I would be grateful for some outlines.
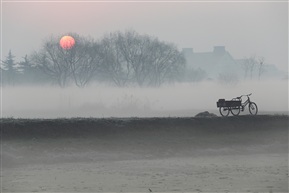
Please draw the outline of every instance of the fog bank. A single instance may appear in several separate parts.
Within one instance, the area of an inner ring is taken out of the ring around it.
[[[219,115],[216,105],[216,101],[220,98],[224,98],[228,100],[241,95],[252,93],[251,100],[255,102],[258,106],[260,114],[275,113],[288,113],[288,84],[287,80],[281,81],[266,81],[242,82],[236,85],[226,85],[213,82],[189,83],[182,83],[178,84],[161,86],[160,88],[150,88],[128,87],[122,88],[103,85],[91,85],[85,88],[70,87],[63,89],[51,86],[24,86],[2,87],[2,117],[27,118],[36,118],[91,117],[170,117],[176,117],[181,116],[188,117],[193,116],[202,111],[209,111]],[[247,113],[241,111],[241,115]]]

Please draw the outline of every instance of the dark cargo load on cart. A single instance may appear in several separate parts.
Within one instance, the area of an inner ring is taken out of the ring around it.
[[[217,103],[217,107],[234,107],[241,106],[241,101],[239,100],[233,100],[227,101],[224,99],[219,99]]]

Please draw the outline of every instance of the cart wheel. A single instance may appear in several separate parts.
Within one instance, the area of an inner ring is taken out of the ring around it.
[[[230,109],[232,110],[231,111],[232,115],[237,116],[240,114],[240,107],[234,107]]]
[[[220,107],[219,110],[220,114],[224,117],[229,115],[230,109],[227,107]]]
[[[252,101],[249,105],[249,110],[250,114],[255,115],[257,115],[258,109],[257,105],[253,102]]]

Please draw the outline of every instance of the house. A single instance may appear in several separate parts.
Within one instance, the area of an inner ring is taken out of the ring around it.
[[[231,55],[227,50],[226,52],[225,46],[214,46],[213,51],[211,52],[205,52],[197,53],[193,51],[193,48],[183,48],[182,52],[186,58],[186,62],[187,68],[192,69],[200,69],[205,71],[206,73],[207,78],[212,79],[216,79],[221,74],[229,74],[237,76],[239,75],[241,77],[243,72],[242,71],[241,67]]]
[[[226,76],[233,77],[240,80],[245,78],[245,71],[244,67],[245,59],[234,59],[230,53],[226,50],[225,46],[214,46],[212,52],[197,52],[199,53],[194,52],[193,48],[182,48],[182,52],[186,59],[186,64],[188,69],[202,70],[206,72],[206,79],[217,79],[221,76]],[[263,78],[284,78],[284,73],[279,70],[275,65],[271,64],[264,64],[264,67],[262,75]],[[252,72],[254,80],[258,78],[259,71],[259,65],[257,60],[255,60],[255,65]]]

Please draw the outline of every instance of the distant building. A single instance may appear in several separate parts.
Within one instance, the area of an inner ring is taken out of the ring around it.
[[[242,64],[244,61],[244,59],[237,59],[239,60],[234,59],[230,53],[226,50],[225,46],[214,46],[212,52],[194,52],[193,48],[183,48],[182,51],[186,59],[186,64],[188,69],[200,69],[206,71],[206,79],[216,79],[223,74],[233,76],[237,79],[244,79],[244,69],[242,68]],[[278,77],[282,78],[281,72],[277,69],[275,65],[269,64],[265,65],[265,70],[262,76],[269,77]],[[258,73],[257,72],[258,68],[256,64],[254,71],[254,78],[256,79]]]
[[[182,51],[186,59],[188,68],[201,69],[205,71],[208,79],[215,79],[220,75],[218,74],[227,73],[237,73],[241,70],[240,67],[230,53],[226,51],[225,46],[214,46],[214,48],[212,52],[207,52],[195,53],[192,48],[183,48],[183,50]]]

